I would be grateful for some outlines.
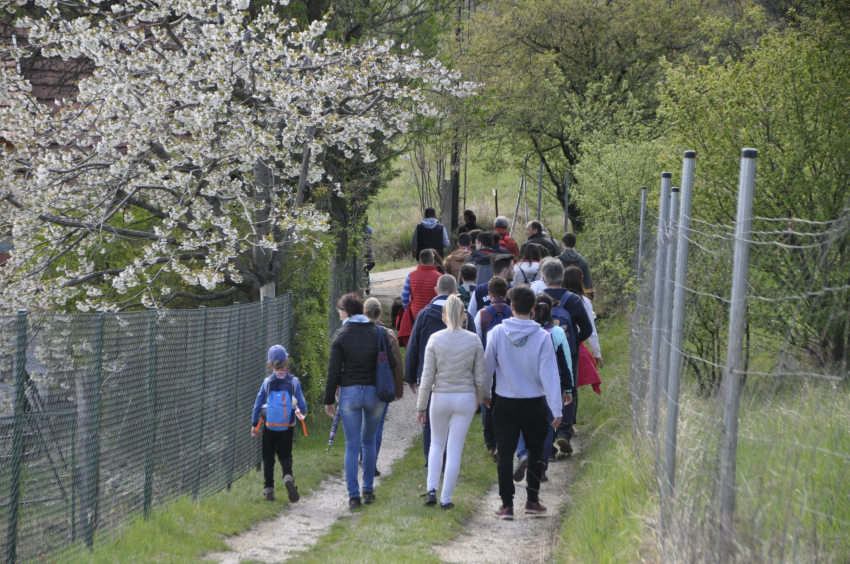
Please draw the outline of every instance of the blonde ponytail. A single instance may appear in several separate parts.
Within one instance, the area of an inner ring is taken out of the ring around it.
[[[443,308],[443,312],[445,316],[447,326],[450,330],[454,330],[460,328],[466,329],[467,323],[467,318],[465,314],[465,309],[462,300],[456,295],[454,294],[449,296]]]

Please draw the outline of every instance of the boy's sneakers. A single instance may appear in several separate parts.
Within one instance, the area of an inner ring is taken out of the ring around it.
[[[524,479],[526,470],[528,466],[528,456],[524,456],[519,459],[517,467],[513,474],[513,480],[516,482],[520,482]]]
[[[267,487],[269,488],[264,488],[263,492],[264,498],[267,501],[275,501],[275,492],[273,487]]]
[[[295,486],[293,477],[288,474],[284,478],[284,484],[286,488],[288,493],[289,501],[293,503],[299,501],[300,495],[298,492],[297,486]]]
[[[355,509],[360,507],[361,505],[361,498],[359,497],[354,497],[349,499],[349,509]]]
[[[376,499],[375,493],[371,491],[367,492],[363,491],[363,503],[368,504],[369,504],[373,503]]]
[[[558,437],[555,442],[559,449],[561,453],[568,455],[572,454],[573,452],[572,446],[571,446],[569,438],[563,437]]]
[[[446,510],[450,510],[454,508],[454,504],[451,502],[444,504],[441,503],[441,509]]]
[[[538,502],[527,501],[525,508],[525,514],[532,515],[547,515],[547,508],[543,506]]]
[[[509,507],[501,506],[495,513],[496,517],[503,520],[513,520],[514,516],[513,507]]]
[[[433,506],[437,504],[437,499],[436,490],[431,490],[426,494],[426,498],[424,504],[426,506]]]
[[[549,478],[545,475],[547,474],[543,474],[540,478],[540,482],[543,483],[548,482],[549,480]]]

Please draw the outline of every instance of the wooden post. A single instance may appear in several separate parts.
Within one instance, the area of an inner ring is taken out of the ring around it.
[[[495,216],[497,217],[499,216],[498,201],[498,193],[497,189],[493,189],[493,193],[495,205]]]

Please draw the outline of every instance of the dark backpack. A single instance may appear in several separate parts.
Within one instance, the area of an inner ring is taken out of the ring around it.
[[[470,301],[470,295],[466,288],[462,285],[457,287],[457,291],[460,298],[461,298],[465,308],[468,308]]]
[[[551,315],[553,322],[563,329],[566,335],[570,348],[571,355],[578,354],[578,344],[576,340],[571,316],[560,304],[560,302],[555,302],[556,305],[551,309]]]
[[[502,312],[498,312],[492,305],[484,308],[490,315],[491,319],[487,327],[482,334],[482,344],[486,350],[486,343],[487,335],[494,327],[499,325],[506,319],[513,316],[510,306],[506,306]]]

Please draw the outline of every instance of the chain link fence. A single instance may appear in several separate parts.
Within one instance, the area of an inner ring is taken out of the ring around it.
[[[651,519],[662,562],[801,562],[850,562],[850,382],[847,364],[850,334],[850,208],[831,218],[799,217],[759,217],[759,207],[752,208],[756,152],[742,153],[737,219],[728,223],[705,221],[707,210],[689,209],[694,174],[693,155],[685,155],[680,192],[674,196],[671,175],[662,178],[659,210],[646,210],[647,234],[656,222],[655,236],[645,238],[633,321],[631,393],[635,436],[640,459],[653,468],[658,486],[658,507]]]
[[[254,400],[262,380],[267,376],[266,351],[273,343],[291,347],[292,297],[290,293],[258,303],[192,310],[165,309],[113,314],[26,314],[0,317],[0,535],[7,563],[43,561],[50,552],[77,542],[90,546],[109,538],[132,516],[143,515],[179,496],[206,497],[224,489],[261,462],[259,441],[246,440]]]

